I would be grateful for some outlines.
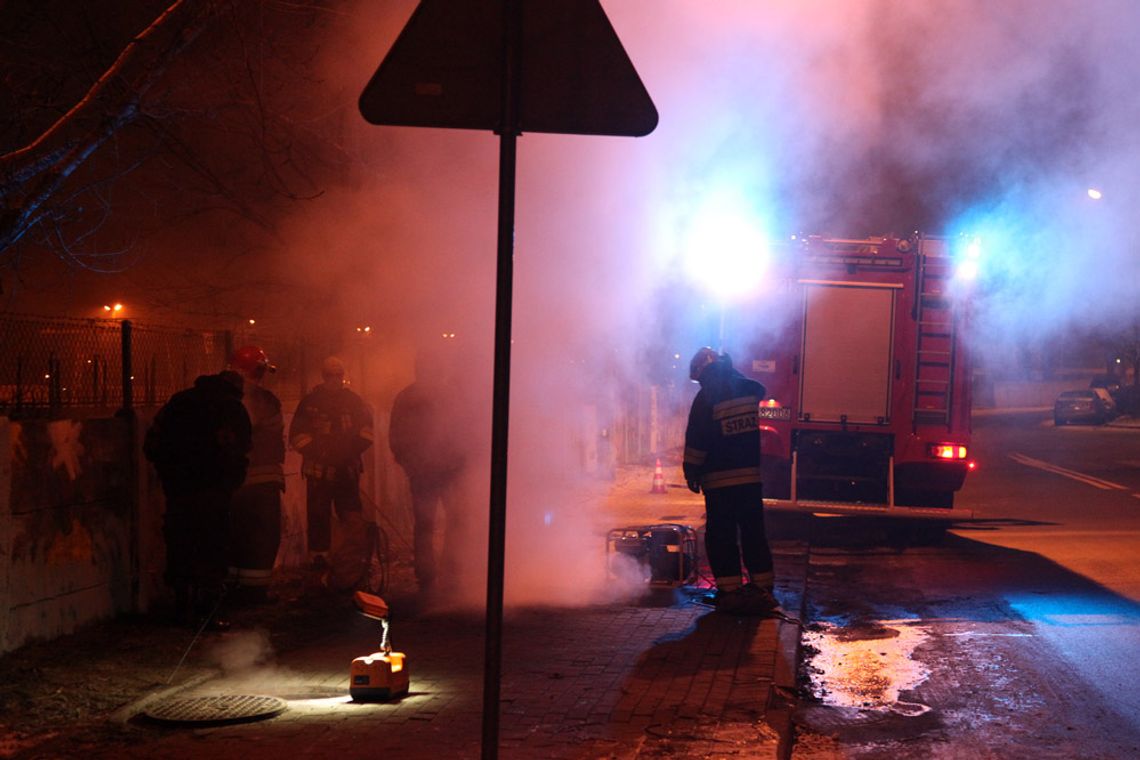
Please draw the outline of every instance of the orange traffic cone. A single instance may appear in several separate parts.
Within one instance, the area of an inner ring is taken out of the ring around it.
[[[654,472],[651,493],[657,493],[662,494],[666,493],[666,489],[662,467],[659,457],[656,461],[655,471]]]

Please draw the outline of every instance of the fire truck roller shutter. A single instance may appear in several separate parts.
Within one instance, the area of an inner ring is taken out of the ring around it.
[[[890,420],[892,344],[894,335],[895,293],[899,286],[840,282],[804,281],[804,324],[800,397],[802,417],[818,422],[844,422],[854,424],[882,424]]]

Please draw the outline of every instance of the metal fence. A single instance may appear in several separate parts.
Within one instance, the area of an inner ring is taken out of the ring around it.
[[[197,376],[221,371],[234,347],[251,342],[263,347],[281,369],[273,384],[284,403],[297,402],[316,372],[310,367],[323,356],[318,347],[306,347],[300,340],[244,331],[196,330],[135,324],[125,320],[49,318],[0,313],[0,415],[11,417],[49,417],[77,411],[110,413],[123,408],[160,406],[176,391],[189,387]]]
[[[108,320],[43,319],[0,314],[0,410],[11,416],[67,407],[115,408],[121,405],[122,335],[119,322]]]
[[[354,389],[385,410],[395,389],[380,370],[385,351],[376,346],[374,361],[366,372],[364,353],[349,346],[307,338],[269,334],[254,329],[210,330],[163,327],[118,320],[50,318],[0,313],[0,415],[12,418],[52,418],[73,415],[105,416],[126,408],[158,408],[178,391],[191,386],[198,375],[220,372],[235,347],[252,343],[263,348],[278,369],[267,385],[280,399],[284,408],[291,410],[320,379],[319,364],[329,354],[338,353],[350,363],[350,374],[359,380]],[[617,462],[645,462],[679,445],[683,438],[688,400],[680,387],[626,387],[615,396],[612,416],[597,423],[604,429]]]

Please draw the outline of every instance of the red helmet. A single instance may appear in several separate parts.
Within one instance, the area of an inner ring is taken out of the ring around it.
[[[247,345],[236,350],[230,358],[230,366],[248,376],[260,379],[266,372],[276,372],[276,367],[270,363],[266,354],[259,346]]]

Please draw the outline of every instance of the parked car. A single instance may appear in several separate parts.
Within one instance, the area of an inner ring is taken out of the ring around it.
[[[1056,426],[1074,423],[1104,424],[1117,416],[1116,404],[1105,388],[1092,388],[1090,389],[1064,391],[1057,397],[1054,407],[1054,420]]]

